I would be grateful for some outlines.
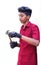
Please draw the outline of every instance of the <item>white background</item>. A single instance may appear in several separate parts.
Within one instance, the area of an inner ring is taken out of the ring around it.
[[[27,6],[31,8],[33,12],[32,15],[30,19],[31,22],[37,24],[39,26],[39,29],[41,29],[41,0],[0,0],[0,65],[17,65],[18,53],[19,52],[19,48],[16,47],[16,48],[13,49],[10,48],[10,46],[9,46],[9,39],[8,36],[5,34],[6,30],[12,30],[17,32],[19,32],[21,24],[19,20],[19,17],[18,17],[18,11],[17,11],[18,7],[20,7],[20,6]],[[41,43],[40,43],[40,45],[37,47],[37,53],[38,53],[38,65],[41,65]],[[14,39],[16,41],[16,40],[18,41],[18,39]],[[40,31],[41,32],[41,30]],[[41,42],[41,41],[40,42]]]

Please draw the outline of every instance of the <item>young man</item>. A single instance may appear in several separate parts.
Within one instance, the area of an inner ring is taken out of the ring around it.
[[[30,8],[26,7],[22,6],[24,7],[19,7],[18,9],[19,15],[19,19],[22,24],[23,24],[20,31],[20,34],[19,34],[15,32],[8,32],[7,30],[7,35],[8,33],[9,37],[13,38],[11,37],[16,37],[20,38],[20,45],[16,42],[10,42],[11,48],[13,48],[17,46],[21,47],[20,48],[18,57],[18,61],[17,65],[37,65],[37,46],[39,45],[40,39],[40,35],[38,26],[34,24],[29,21],[30,17],[31,17],[32,11]],[[14,45],[14,43],[15,43],[15,44]]]

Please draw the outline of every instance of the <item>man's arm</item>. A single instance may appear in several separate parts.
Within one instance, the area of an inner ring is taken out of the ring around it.
[[[33,38],[26,37],[27,36],[22,35],[15,32],[15,33],[11,32],[10,34],[9,32],[9,36],[10,38],[15,36],[16,37],[20,38],[25,41],[29,44],[36,46],[40,45],[39,44],[39,40],[35,39],[34,38],[36,35],[38,36],[37,32],[35,35],[33,33]],[[19,43],[18,46],[19,47],[20,47]],[[16,35],[14,34],[16,33]]]
[[[29,44],[36,46],[40,45],[39,44],[39,40],[38,40],[31,38],[27,37],[22,35],[21,39],[25,41]]]
[[[9,37],[16,37],[20,38],[25,41],[29,44],[36,46],[38,46],[40,41],[40,33],[39,29],[36,25],[32,27],[32,38],[28,37],[27,37],[16,32],[9,32],[7,33]]]
[[[21,39],[25,41],[29,44],[36,46],[38,46],[40,41],[40,33],[39,29],[37,25],[33,25],[35,26],[32,26],[32,38],[28,37],[22,35]]]

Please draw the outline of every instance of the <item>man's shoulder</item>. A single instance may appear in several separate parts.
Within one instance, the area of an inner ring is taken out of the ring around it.
[[[29,23],[31,23],[31,27],[37,27],[39,26],[31,22]]]
[[[39,31],[39,29],[38,25],[35,24],[31,22],[31,28],[35,30],[36,29],[38,29]]]

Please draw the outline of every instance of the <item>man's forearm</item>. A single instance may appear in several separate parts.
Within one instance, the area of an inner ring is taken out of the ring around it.
[[[40,45],[39,44],[39,40],[38,40],[31,38],[27,37],[22,35],[22,38],[21,39],[25,41],[29,44],[36,46]]]

